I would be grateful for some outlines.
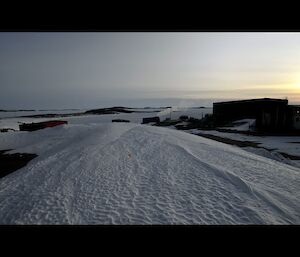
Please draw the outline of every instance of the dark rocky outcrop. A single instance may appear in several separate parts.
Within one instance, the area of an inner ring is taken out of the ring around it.
[[[6,150],[0,150],[0,178],[1,178],[23,167],[30,161],[36,157],[39,156],[35,154],[23,153],[5,154],[5,152],[12,150],[10,149]]]

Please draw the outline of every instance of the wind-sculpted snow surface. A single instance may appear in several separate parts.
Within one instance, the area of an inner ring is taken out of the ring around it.
[[[29,133],[11,134],[19,137],[19,141],[7,138],[6,146],[15,141],[15,148],[30,152],[35,151],[39,156],[33,160],[25,167],[7,176],[0,180],[0,224],[7,224],[300,224],[300,169],[244,151],[239,148],[234,147],[183,132],[163,128],[132,124],[107,124],[94,125],[71,125]]]

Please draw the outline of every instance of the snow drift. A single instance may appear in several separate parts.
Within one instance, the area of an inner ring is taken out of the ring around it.
[[[1,148],[14,148],[16,152],[31,152],[39,155],[25,167],[7,176],[0,180],[0,224],[7,224],[300,224],[300,180],[298,168],[247,152],[239,148],[227,145],[184,132],[163,128],[127,123],[105,123],[84,125],[73,124],[34,132],[8,132],[0,138]]]

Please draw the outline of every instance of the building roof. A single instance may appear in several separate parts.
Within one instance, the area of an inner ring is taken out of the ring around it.
[[[282,99],[266,98],[257,98],[259,99],[254,99],[238,100],[233,101],[219,102],[213,103],[214,105],[217,104],[215,105],[223,104],[221,105],[226,104],[231,104],[240,103],[257,102],[277,102],[286,103],[287,105],[288,101],[287,99]]]

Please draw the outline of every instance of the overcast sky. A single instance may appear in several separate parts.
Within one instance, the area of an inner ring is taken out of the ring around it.
[[[136,106],[193,105],[206,105],[217,99],[242,99],[264,97],[288,98],[290,103],[300,104],[300,33],[134,33],[6,33],[0,32],[0,109],[13,108],[87,108],[119,105]]]

